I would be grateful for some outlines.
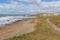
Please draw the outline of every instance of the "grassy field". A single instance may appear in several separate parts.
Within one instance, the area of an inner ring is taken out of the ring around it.
[[[6,39],[7,40],[60,40],[60,35],[59,34],[55,34],[57,33],[52,29],[50,28],[46,20],[46,17],[39,17],[37,18],[41,21],[35,26],[36,30],[34,32],[26,34],[16,37],[16,36],[12,38]]]
[[[50,21],[56,25],[56,26],[60,28],[60,16],[52,16],[51,18],[50,16]]]

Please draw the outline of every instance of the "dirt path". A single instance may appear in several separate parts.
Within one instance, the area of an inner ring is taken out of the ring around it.
[[[47,20],[48,24],[49,22],[50,27],[54,29],[55,31],[60,32],[60,28],[59,28],[54,24],[49,21],[49,17]]]
[[[28,33],[32,32],[36,29],[33,27],[37,24],[31,23],[32,19],[29,20],[27,20],[20,22],[18,22],[14,24],[8,25],[8,27],[4,29],[0,30],[0,40],[7,39],[5,38],[10,38],[16,36],[17,36]]]

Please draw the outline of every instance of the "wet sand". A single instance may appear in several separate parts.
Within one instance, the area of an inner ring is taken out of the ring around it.
[[[0,29],[0,40],[6,39],[9,38],[16,36],[22,35],[28,33],[33,32],[35,29],[35,27],[34,27],[36,24],[32,22],[31,24],[32,19],[28,19],[30,20],[26,20],[20,21],[9,25],[5,25],[7,26],[3,29]]]

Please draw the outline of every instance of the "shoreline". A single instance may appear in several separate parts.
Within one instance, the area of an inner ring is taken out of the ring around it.
[[[20,27],[21,25],[22,27],[23,23],[26,23],[24,22],[28,20],[24,20],[22,21],[17,22],[7,25],[5,25],[5,27],[1,29],[0,30],[0,34],[1,32],[1,31],[5,31],[6,29],[6,31],[11,29],[12,30],[14,30],[12,29],[18,27],[17,26],[18,23]]]
[[[31,23],[32,19],[28,19],[30,20],[25,20],[21,21],[8,25],[6,25],[6,28],[0,30],[0,39],[3,40],[1,39],[6,39],[12,37],[21,35],[32,32],[36,29],[33,27],[37,24]],[[29,27],[29,25],[30,25],[30,26]]]

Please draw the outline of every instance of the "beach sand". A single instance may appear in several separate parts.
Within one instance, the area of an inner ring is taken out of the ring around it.
[[[33,32],[35,29],[34,25],[35,27],[36,24],[35,23],[31,23],[32,19],[27,19],[29,20],[25,20],[19,21],[9,25],[6,25],[5,28],[1,29],[0,30],[0,40],[1,40],[9,38],[16,36],[22,35],[28,33]]]

